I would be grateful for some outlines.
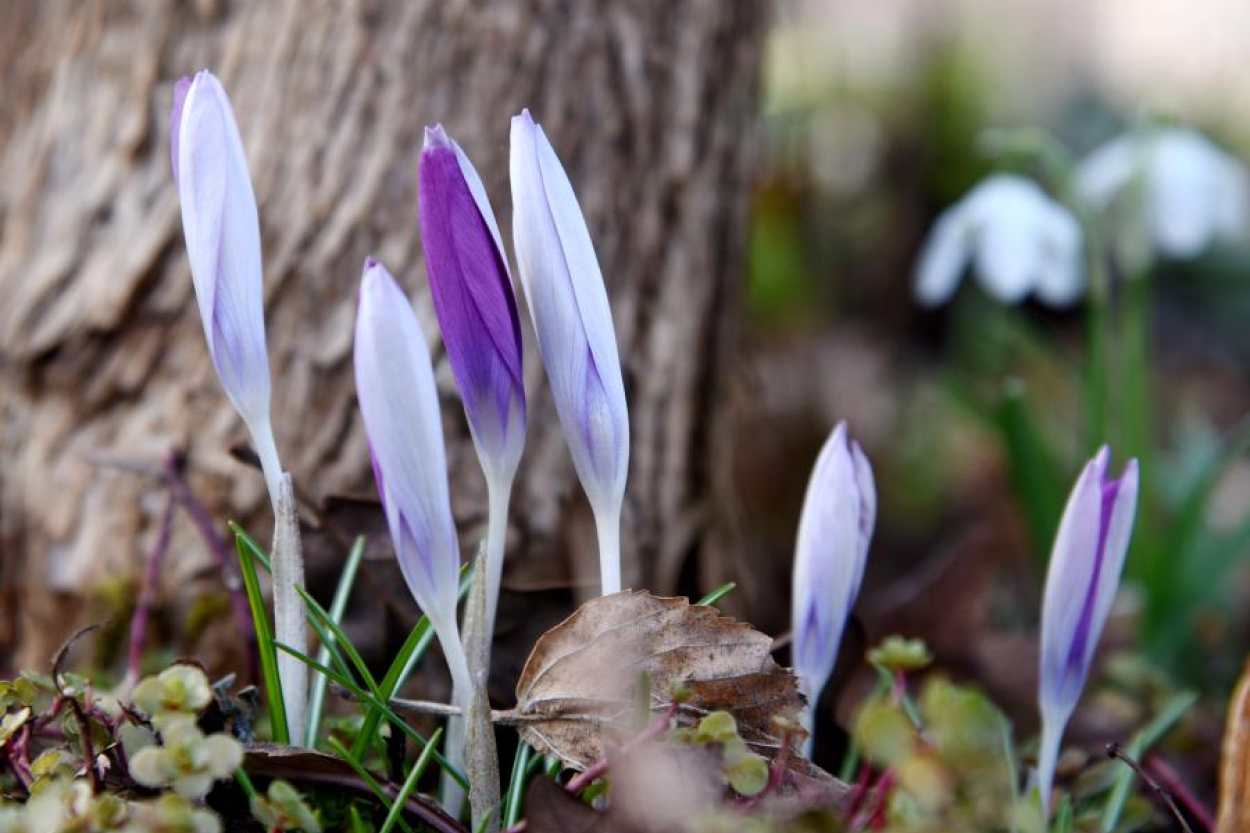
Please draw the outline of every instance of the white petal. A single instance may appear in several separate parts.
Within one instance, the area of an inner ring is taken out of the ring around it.
[[[540,127],[525,112],[513,119],[511,138],[511,178],[514,208],[514,242],[522,284],[525,289],[540,349],[562,425],[581,482],[596,511],[619,511],[628,464],[628,421],[620,363],[606,291],[587,228],[569,180]]]
[[[374,458],[379,471],[386,515],[403,573],[416,600],[432,620],[449,618],[454,623],[459,562],[458,544],[451,514],[439,403],[426,340],[407,297],[380,263],[367,263],[362,285],[355,339],[354,360],[359,403]]]
[[[1137,138],[1131,135],[1125,135],[1101,145],[1080,162],[1077,171],[1076,185],[1078,194],[1090,207],[1100,210],[1106,208],[1140,172],[1144,161],[1143,150]]]
[[[973,238],[977,231],[967,207],[961,202],[944,211],[937,219],[922,248],[915,274],[915,295],[920,304],[931,307],[946,303],[955,293],[971,253]]]
[[[1152,154],[1147,199],[1149,226],[1157,248],[1169,257],[1188,258],[1198,255],[1209,246],[1216,233],[1219,210],[1217,198],[1224,169],[1220,152],[1205,139],[1189,130],[1171,130],[1157,137]]]
[[[1055,203],[1050,212],[1043,244],[1044,250],[1036,288],[1036,295],[1041,302],[1053,307],[1066,307],[1075,302],[1084,293],[1085,281],[1082,265],[1082,238],[1079,222],[1064,208]]]
[[[179,138],[178,181],[184,230],[195,289],[210,353],[227,395],[249,425],[269,422],[270,378],[265,343],[260,239],[256,204],[239,131],[223,87],[209,72],[198,72],[183,104]]]

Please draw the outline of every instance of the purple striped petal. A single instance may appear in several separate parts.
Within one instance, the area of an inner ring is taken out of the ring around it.
[[[515,299],[498,228],[481,180],[465,155],[438,125],[426,130],[425,147],[420,157],[419,210],[422,237],[435,308],[452,368],[483,467],[494,476],[512,478],[524,444],[526,407],[523,382],[520,326]]]
[[[1039,763],[1039,780],[1044,808],[1048,805],[1054,769],[1064,728],[1079,699],[1103,628],[1115,597],[1128,548],[1136,507],[1138,484],[1138,462],[1130,459],[1119,479],[1108,479],[1109,451],[1105,446],[1086,466],[1073,489],[1060,524],[1052,552],[1043,601],[1039,701],[1043,724],[1042,748]]]
[[[171,140],[186,243],[194,286],[210,354],[228,397],[250,427],[269,424],[270,375],[266,348],[259,226],[256,205],[242,143],[228,97],[215,76],[202,70],[180,94],[176,87],[174,113],[178,121]]]
[[[793,666],[812,707],[833,670],[845,623],[854,605],[862,581],[867,555],[875,525],[876,507],[875,485],[870,465],[859,444],[849,439],[845,422],[839,422],[818,456],[808,486],[798,529],[792,591]]]
[[[405,294],[382,265],[371,258],[365,262],[355,334],[354,361],[358,399],[369,442],[375,476],[399,564],[413,596],[439,632],[440,641],[446,645],[454,632],[459,562],[458,546],[450,505],[439,404],[429,353],[418,319]]]
[[[525,111],[512,119],[510,168],[514,208],[514,239],[521,281],[527,297],[539,347],[561,423],[580,481],[597,514],[619,514],[628,465],[629,424],[619,357],[607,294],[590,236],[570,181],[540,126]]]

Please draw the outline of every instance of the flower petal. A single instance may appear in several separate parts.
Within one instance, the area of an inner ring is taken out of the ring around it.
[[[629,427],[621,369],[606,291],[590,237],[568,177],[540,127],[524,112],[512,120],[511,151],[511,177],[514,207],[514,238],[522,284],[526,292],[539,345],[560,419],[580,479],[597,513],[619,512],[627,472]]]
[[[370,258],[365,264],[355,335],[354,360],[358,397],[376,471],[382,473],[378,484],[389,528],[403,575],[419,605],[437,625],[450,621],[454,626],[459,563],[458,546],[450,506],[439,404],[428,349],[419,322],[406,296],[382,265]]]

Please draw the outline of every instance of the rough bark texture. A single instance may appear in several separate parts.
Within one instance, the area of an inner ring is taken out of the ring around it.
[[[361,0],[357,2],[29,2],[6,3],[0,47],[0,455],[0,526],[9,641],[18,663],[41,665],[63,635],[89,614],[80,600],[104,580],[135,575],[163,504],[154,482],[100,463],[101,456],[158,464],[172,447],[188,450],[192,484],[217,517],[247,520],[262,541],[269,534],[263,481],[226,454],[245,434],[217,384],[199,328],[169,165],[167,116],[175,78],[211,66],[231,93],[260,203],[276,432],[284,462],[305,494],[373,493],[350,367],[351,329],[361,264],[367,253],[381,258],[411,292],[427,332],[437,342],[416,222],[416,164],[424,124],[441,121],[477,163],[505,228],[510,228],[507,170],[508,118],[527,105],[553,140],[579,192],[612,297],[631,410],[632,448],[623,547],[625,584],[670,592],[709,524],[719,382],[743,259],[758,59],[766,5],[755,0],[454,2],[447,0]],[[505,583],[592,582],[597,572],[593,532],[527,329],[526,375],[533,417],[513,511]],[[484,524],[485,491],[440,345],[435,345],[457,518],[468,544]],[[163,583],[167,599],[190,601],[218,582],[203,544],[180,518]]]

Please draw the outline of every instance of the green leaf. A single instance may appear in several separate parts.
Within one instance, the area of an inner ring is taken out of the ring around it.
[[[408,799],[415,789],[418,782],[426,767],[438,741],[443,733],[441,727],[433,735],[400,790],[389,812],[379,833],[389,833],[396,825],[399,820]]]
[[[1125,752],[1130,758],[1138,759],[1152,746],[1160,740],[1188,711],[1198,701],[1198,695],[1190,690],[1175,696],[1166,703],[1152,721],[1137,732],[1125,748]],[[1135,776],[1133,769],[1120,762],[1121,770],[1111,791],[1103,812],[1101,830],[1105,833],[1112,833],[1116,829]]]
[[[337,625],[341,622],[363,557],[365,546],[365,537],[359,536],[354,542],[339,578],[329,612],[333,622]],[[322,675],[315,675],[312,681],[308,709],[309,713],[306,736],[310,745],[315,746],[321,727],[327,683],[327,678]],[[325,665],[330,662],[333,643],[322,642],[317,654],[318,661]]]
[[[378,686],[379,699],[388,704],[406,680],[434,638],[432,625],[424,614],[414,627]],[[369,711],[352,747],[352,752],[359,760],[371,746],[383,715],[375,711]],[[469,564],[462,568],[458,597],[462,600],[467,593],[472,577],[472,570]]]
[[[503,827],[510,828],[519,821],[523,807],[524,793],[526,783],[531,772],[530,763],[533,756],[533,749],[526,743],[518,738],[518,744],[503,805]]]
[[[289,732],[281,686],[277,668],[276,651],[267,611],[254,563],[261,558],[261,551],[254,541],[236,525],[231,524],[236,533],[236,549],[256,632],[262,675],[269,707],[273,739],[278,744],[289,744]],[[267,567],[267,557],[263,560]]]
[[[337,738],[329,737],[327,743],[335,753],[347,763],[370,789],[389,815],[392,809],[392,803],[389,797],[374,777],[363,765],[358,762],[352,754]],[[404,833],[413,833],[401,816],[397,823]]]
[[[359,700],[377,711],[393,725],[424,749],[430,748],[428,740],[393,711],[388,704],[381,701],[371,692],[362,688],[349,678],[321,664],[299,651],[283,643],[278,642],[274,644],[279,649],[299,659],[317,672],[324,674]],[[467,790],[469,786],[464,775],[441,755],[436,750],[433,754],[441,768],[450,773],[452,777]],[[360,764],[359,757],[353,757],[353,762]]]
[[[709,593],[695,603],[699,605],[713,606],[731,593],[736,589],[736,583],[731,581],[720,586]]]

